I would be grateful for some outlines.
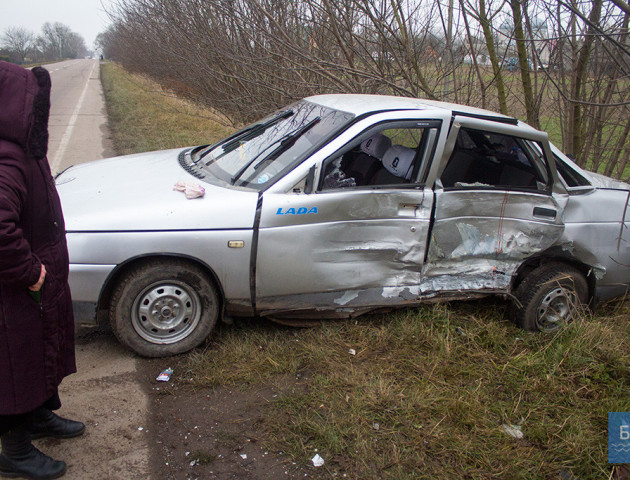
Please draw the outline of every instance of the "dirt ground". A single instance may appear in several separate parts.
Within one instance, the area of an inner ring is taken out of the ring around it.
[[[138,368],[139,380],[148,397],[149,404],[150,468],[153,480],[217,479],[221,480],[234,479],[266,480],[308,478],[319,478],[323,472],[310,465],[296,465],[288,455],[268,449],[265,420],[272,403],[290,388],[300,388],[298,379],[283,380],[277,385],[252,388],[218,388],[194,390],[182,379],[177,357],[168,359],[140,360]],[[160,371],[171,366],[174,371],[169,382],[158,382],[156,378]]]
[[[77,334],[77,351],[78,373],[65,379],[61,386],[62,408],[57,412],[62,416],[82,421],[86,424],[86,433],[80,437],[66,440],[42,439],[34,441],[37,447],[54,458],[66,461],[69,468],[63,480],[83,480],[91,478],[102,480],[157,480],[232,479],[265,480],[320,478],[327,473],[327,465],[316,469],[311,463],[298,465],[287,455],[270,448],[268,428],[273,403],[287,392],[301,388],[308,378],[282,378],[270,385],[232,388],[193,389],[187,379],[182,377],[184,356],[155,359],[143,359],[122,347],[108,329],[79,328]],[[174,371],[168,383],[155,380],[160,372],[171,366]]]
[[[78,327],[76,337],[76,352],[78,372],[64,379],[60,387],[62,406],[58,412],[60,416],[83,421],[86,425],[86,433],[80,437],[64,440],[46,438],[35,441],[36,446],[45,453],[68,464],[68,469],[64,479],[79,480],[94,478],[101,480],[145,480],[149,478],[149,439],[139,428],[145,425],[149,400],[140,386],[136,366],[136,356],[122,347],[109,332],[88,328]]]

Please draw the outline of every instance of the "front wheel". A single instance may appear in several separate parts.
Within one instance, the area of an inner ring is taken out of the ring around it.
[[[147,357],[161,357],[183,353],[199,345],[208,337],[215,325],[219,314],[219,297],[216,287],[201,268],[186,261],[174,259],[157,259],[129,271],[122,277],[114,291],[110,307],[110,321],[114,332],[119,341],[141,355]]]
[[[577,317],[588,300],[588,286],[584,275],[573,267],[560,263],[550,263],[533,270],[518,287],[514,293],[516,300],[512,307],[512,317],[517,324],[525,330],[547,332],[556,331]]]

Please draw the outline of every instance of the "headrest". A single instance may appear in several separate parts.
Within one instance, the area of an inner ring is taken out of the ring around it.
[[[382,134],[378,133],[368,138],[361,143],[361,151],[367,154],[380,160],[382,160],[385,153],[391,146],[391,140],[386,136]]]
[[[411,178],[413,161],[415,154],[415,150],[410,148],[404,147],[400,145],[394,145],[385,152],[382,162],[387,171],[396,176],[404,178],[408,180]]]

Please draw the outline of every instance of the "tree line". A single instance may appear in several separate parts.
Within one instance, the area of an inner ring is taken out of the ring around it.
[[[78,34],[74,32],[67,26],[58,22],[52,23],[46,22],[42,27],[41,33],[37,36],[34,32],[22,27],[8,27],[0,37],[0,59],[20,64],[28,62],[33,63],[68,58],[77,58],[84,57],[88,52],[84,39]]]
[[[630,8],[624,0],[129,0],[117,3],[111,10],[112,26],[97,38],[107,57],[113,58],[129,69],[149,75],[170,89],[213,107],[237,123],[250,121],[298,98],[323,92],[391,94],[461,103],[486,108],[523,119],[535,127],[545,129],[582,166],[621,178],[630,158],[630,44],[628,37]]]

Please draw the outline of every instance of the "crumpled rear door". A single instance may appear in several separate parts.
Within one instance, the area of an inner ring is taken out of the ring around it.
[[[431,234],[427,259],[423,269],[422,291],[425,296],[438,295],[465,296],[466,292],[504,292],[508,290],[513,274],[525,259],[545,250],[555,244],[561,237],[564,229],[563,210],[567,197],[557,179],[545,134],[516,126],[470,118],[456,117],[450,133],[435,189],[435,218]],[[536,147],[532,152],[527,150],[525,140],[532,141]],[[546,174],[540,172],[540,165],[549,165]]]

